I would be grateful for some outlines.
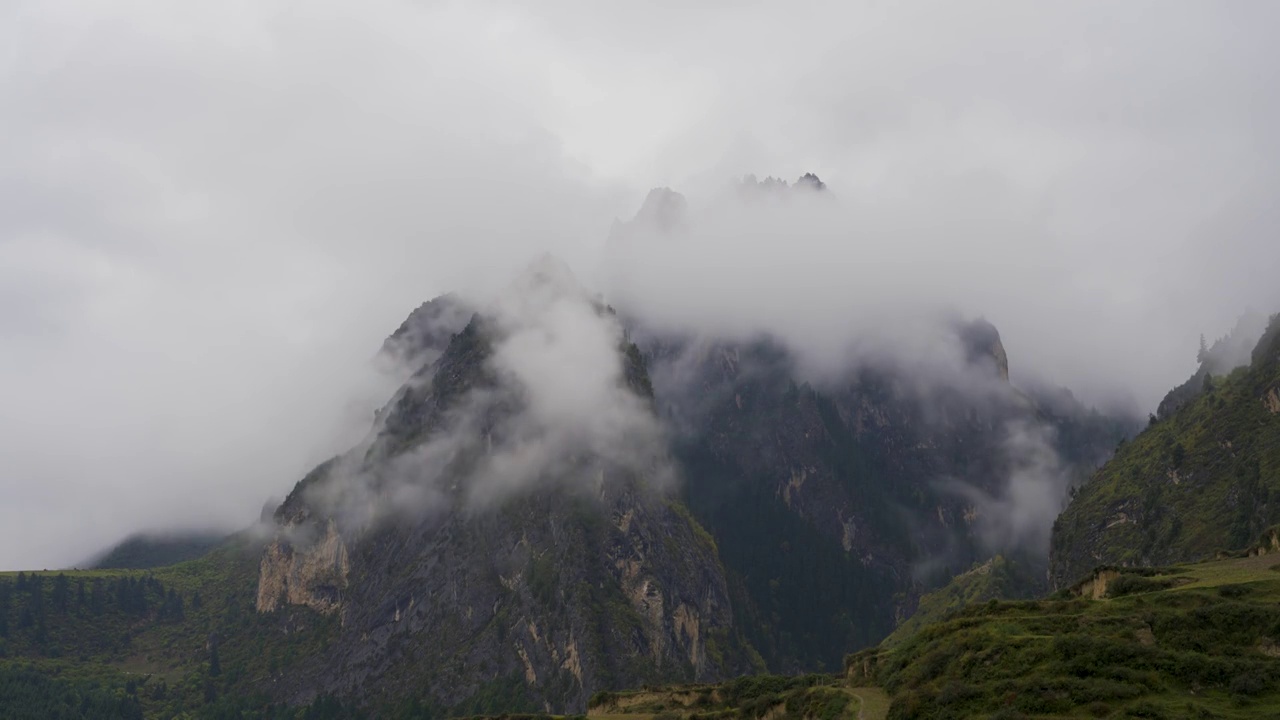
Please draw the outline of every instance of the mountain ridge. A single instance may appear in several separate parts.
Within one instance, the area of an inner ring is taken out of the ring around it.
[[[1227,375],[1207,375],[1196,395],[1119,449],[1115,457],[1079,489],[1054,526],[1051,562],[1053,581],[1059,588],[1090,572],[1097,565],[1159,565],[1203,559],[1219,551],[1242,548],[1262,531],[1280,520],[1280,316],[1274,316],[1249,355],[1249,366],[1236,368]]]

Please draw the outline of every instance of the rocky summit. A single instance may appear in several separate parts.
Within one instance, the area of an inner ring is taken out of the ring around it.
[[[445,343],[436,360],[420,368],[381,413],[366,443],[305,477],[275,513],[278,530],[261,557],[256,610],[267,615],[296,604],[340,619],[333,642],[278,683],[279,698],[302,704],[324,694],[376,700],[423,696],[446,708],[477,702],[487,709],[582,711],[595,690],[657,682],[718,680],[750,670],[753,657],[734,623],[729,587],[713,540],[662,482],[665,458],[594,453],[589,439],[574,439],[563,445],[538,433],[538,397],[494,357],[512,337],[511,322],[539,324],[548,316],[573,309],[601,330],[613,355],[610,389],[656,428],[646,369],[612,312],[591,302],[559,264],[543,261],[523,275],[498,307],[476,313]],[[430,357],[444,334],[416,331],[421,309],[407,321],[397,351],[406,357]],[[533,459],[501,488],[478,492],[506,457],[530,458],[545,450],[561,454],[544,465]],[[425,305],[436,328],[454,314],[449,296]],[[599,348],[569,347],[566,352],[594,352]],[[501,696],[504,705],[483,702]]]

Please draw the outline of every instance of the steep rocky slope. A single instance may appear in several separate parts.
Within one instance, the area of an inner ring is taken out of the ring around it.
[[[1043,570],[1048,528],[1072,480],[1097,466],[1131,427],[1127,421],[1104,417],[1071,403],[1041,401],[1008,385],[1006,357],[995,328],[986,323],[959,324],[954,332],[968,350],[963,385],[928,382],[892,366],[861,364],[839,380],[809,385],[788,350],[770,341],[738,343],[637,336],[649,355],[659,407],[677,430],[676,448],[685,478],[683,491],[691,509],[716,539],[738,595],[739,623],[773,670],[834,668],[846,651],[877,643],[914,610],[918,594],[1004,549]]]
[[[263,552],[257,610],[267,614],[295,604],[340,617],[341,631],[326,649],[292,667],[274,690],[281,698],[301,703],[325,692],[366,702],[404,697],[424,698],[442,709],[580,711],[595,690],[657,681],[718,679],[750,670],[752,654],[735,628],[729,590],[714,542],[662,485],[664,448],[602,449],[583,438],[552,441],[534,422],[539,390],[523,386],[499,358],[513,350],[510,318],[500,310],[477,315],[451,340],[437,361],[420,369],[380,414],[376,429],[362,446],[322,466],[302,481],[275,513],[281,530]],[[565,287],[560,268],[539,266],[518,290],[519,313],[532,313],[535,324],[572,310],[613,337],[610,383],[641,421],[652,413],[645,368],[608,309],[590,304],[574,285]],[[554,338],[570,327],[542,327],[535,338]],[[595,408],[598,422],[608,422],[609,408]]]
[[[381,358],[411,371],[430,366],[445,350],[453,336],[465,327],[477,309],[455,293],[449,293],[429,300],[413,310],[401,325],[385,340],[380,352]]]
[[[1082,487],[1054,526],[1051,561],[1053,583],[1062,586],[1090,572],[1096,565],[1158,565],[1202,559],[1218,551],[1243,547],[1280,518],[1280,322],[1274,317],[1251,354],[1249,365],[1224,376],[1209,375],[1193,397],[1126,445]]]

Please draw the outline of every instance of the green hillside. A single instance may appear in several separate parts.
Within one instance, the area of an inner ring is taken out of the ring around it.
[[[907,618],[881,643],[881,647],[897,645],[925,626],[941,620],[964,607],[994,599],[1011,599],[1025,597],[1035,594],[1028,590],[1042,585],[1043,581],[1037,583],[1030,569],[1024,565],[1001,556],[997,556],[952,579],[950,583],[922,597],[915,612]]]
[[[964,608],[893,646],[864,651],[845,660],[850,682],[877,682],[893,697],[889,718],[1040,717],[1239,718],[1280,717],[1280,561],[1278,555],[1259,555],[1156,570],[1107,569],[1047,600],[989,602]]]
[[[1123,446],[1077,493],[1055,524],[1051,548],[1051,579],[1060,587],[1088,573],[1098,564],[1159,565],[1210,558],[1219,550],[1241,548],[1280,519],[1280,316],[1274,318],[1252,354],[1252,363],[1225,376],[1209,376],[1197,396]]]
[[[630,691],[597,693],[590,701],[588,716],[608,720],[755,720],[763,717],[772,720],[877,720],[884,717],[888,707],[888,698],[876,687],[852,687],[839,675],[809,674],[793,676],[760,675],[744,677],[718,685],[691,685],[651,688]]]
[[[54,718],[295,717],[283,714],[255,691],[271,681],[272,677],[314,651],[338,622],[304,610],[282,616],[260,616],[254,608],[259,546],[244,539],[234,539],[203,558],[150,571],[106,570],[0,574],[0,706],[3,717]]]

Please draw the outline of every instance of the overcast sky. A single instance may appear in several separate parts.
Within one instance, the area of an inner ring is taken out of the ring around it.
[[[1063,383],[1094,403],[1130,396],[1145,410],[1193,370],[1198,335],[1220,336],[1243,310],[1280,311],[1280,138],[1280,5],[1270,2],[644,2],[183,2],[18,2],[0,8],[0,568],[67,566],[135,528],[248,524],[268,497],[283,495],[306,470],[357,436],[388,389],[368,372],[367,359],[414,305],[447,289],[494,285],[544,249],[564,257],[588,283],[607,277],[603,249],[612,219],[632,215],[650,187],[666,185],[703,198],[744,172],[785,177],[816,171],[855,221],[825,226],[796,247],[776,285],[767,273],[780,256],[768,237],[722,237],[717,267],[783,302],[882,303],[885,312],[929,289],[1000,327],[1015,376]],[[716,308],[722,282],[684,274],[680,301]],[[830,297],[789,291],[806,286],[807,267],[820,268]],[[874,296],[837,292],[846,265],[852,285],[877,277]]]

